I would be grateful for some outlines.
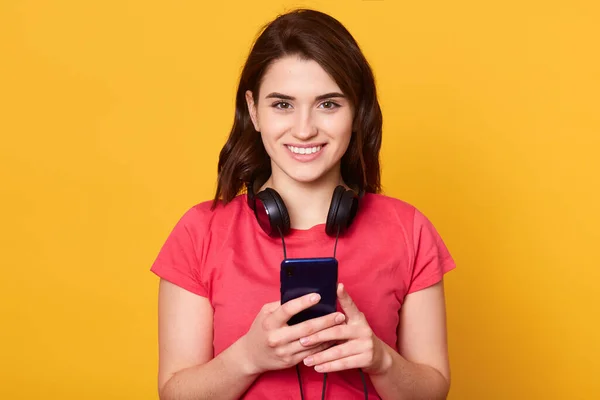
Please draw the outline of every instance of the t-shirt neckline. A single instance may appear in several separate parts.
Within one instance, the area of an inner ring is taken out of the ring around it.
[[[305,229],[290,228],[289,233],[285,237],[285,239],[302,238],[313,238],[328,237],[325,231],[326,225],[325,223],[321,223],[313,226],[309,228]],[[254,213],[248,205],[247,200],[247,194],[244,194],[240,200],[245,204],[241,204],[246,210],[248,214],[252,219],[255,227],[259,231],[266,236],[267,236],[260,226],[256,220]],[[273,238],[276,239],[281,239],[279,238]]]

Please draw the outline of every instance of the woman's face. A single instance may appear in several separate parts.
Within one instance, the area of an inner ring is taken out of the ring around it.
[[[257,98],[253,98],[251,91],[246,92],[246,98],[255,129],[260,132],[264,146],[271,159],[273,177],[287,176],[296,181],[306,183],[314,182],[322,178],[340,179],[340,161],[348,147],[352,132],[353,114],[353,107],[335,82],[317,62],[293,57],[287,57],[274,62],[265,73]]]

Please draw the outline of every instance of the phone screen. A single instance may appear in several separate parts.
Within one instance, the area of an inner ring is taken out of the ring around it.
[[[338,271],[338,261],[334,258],[297,258],[295,259],[286,259],[282,261],[280,274],[281,286],[281,304],[310,293],[318,293],[321,297],[319,303],[295,315],[288,321],[288,325],[293,325],[314,318],[336,312]]]

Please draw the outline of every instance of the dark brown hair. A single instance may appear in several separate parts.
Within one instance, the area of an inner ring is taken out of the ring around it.
[[[353,37],[341,23],[329,15],[310,9],[297,9],[279,16],[265,26],[253,45],[242,72],[237,90],[234,122],[228,139],[220,153],[218,165],[218,181],[213,208],[221,198],[226,205],[250,182],[258,182],[262,184],[269,178],[271,171],[270,159],[263,145],[260,134],[253,128],[244,93],[249,89],[257,100],[260,84],[267,69],[274,61],[287,56],[296,56],[317,62],[335,81],[354,107],[355,111],[352,136],[348,148],[341,161],[341,171],[344,182],[359,191],[377,193],[381,190],[379,154],[382,137],[382,113],[378,102],[374,77],[370,66]]]

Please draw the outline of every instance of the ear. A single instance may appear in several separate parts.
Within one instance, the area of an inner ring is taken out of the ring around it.
[[[249,114],[250,116],[255,129],[258,132],[260,132],[258,122],[256,106],[252,92],[248,89],[245,93],[246,102],[248,107]]]

